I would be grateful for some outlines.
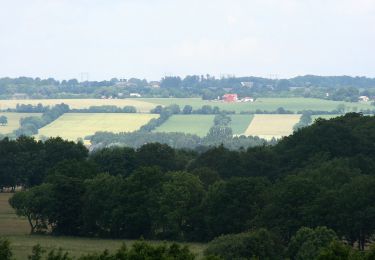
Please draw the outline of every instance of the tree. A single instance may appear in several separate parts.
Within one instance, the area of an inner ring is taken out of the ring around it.
[[[225,182],[217,182],[210,187],[206,195],[202,204],[202,207],[204,211],[206,228],[205,229],[209,239],[211,239],[221,234],[236,233],[243,232],[251,228],[252,228],[252,221],[257,215],[265,203],[265,196],[266,189],[269,185],[268,181],[263,178],[232,178]]]
[[[116,175],[129,176],[131,172],[135,169],[136,165],[136,156],[134,148],[120,147],[115,147],[113,148],[106,148],[96,151],[90,155],[90,160],[96,163],[99,167],[99,172],[106,172],[112,175]]]
[[[322,249],[329,246],[331,242],[338,239],[334,231],[325,227],[318,227],[314,229],[303,227],[302,226],[292,238],[288,246],[288,256],[292,259],[300,260],[309,259],[315,259],[319,254]]]
[[[29,223],[31,229],[30,232],[31,234],[39,232],[43,232],[47,230],[47,226],[49,223],[49,217],[51,213],[51,209],[53,205],[52,190],[52,184],[42,184],[42,185],[34,187],[26,191],[17,192],[9,201],[10,205],[15,209],[18,216],[22,216],[26,217]]]
[[[169,146],[165,144],[155,143],[151,143],[141,146],[136,152],[136,161],[139,166],[159,166],[163,170],[176,170],[176,151]]]
[[[0,125],[2,125],[3,126],[8,124],[8,118],[6,116],[2,115],[1,117],[0,115]]]
[[[185,105],[182,111],[183,114],[191,114],[193,109],[192,106],[188,105]]]
[[[196,221],[201,218],[197,217],[199,206],[201,203],[204,193],[203,187],[199,179],[195,176],[189,173],[183,172],[170,172],[167,177],[168,180],[163,183],[160,192],[158,200],[159,208],[155,230],[161,234],[156,234],[158,237],[170,239],[179,239],[185,240],[191,238],[195,226],[197,226]]]
[[[283,259],[283,247],[281,241],[272,233],[265,229],[257,229],[249,232],[231,235],[224,235],[216,238],[209,243],[204,253],[207,256],[211,255],[216,256],[222,257],[224,259],[250,259],[251,257],[255,259]]]
[[[124,215],[131,213],[126,211],[126,204],[122,203],[121,199],[123,193],[127,194],[125,189],[126,187],[125,180],[120,176],[112,176],[108,174],[100,174],[94,178],[85,181],[85,192],[82,198],[83,203],[82,216],[84,224],[83,228],[85,233],[94,236],[109,237],[107,236],[118,238],[126,236],[123,231],[128,224],[124,219]]]
[[[349,246],[346,245],[342,242],[337,240],[333,240],[327,247],[322,249],[319,253],[316,259],[319,260],[360,260],[364,258],[359,254],[359,253]]]

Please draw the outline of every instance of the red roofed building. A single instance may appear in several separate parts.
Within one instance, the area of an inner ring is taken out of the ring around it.
[[[238,99],[238,95],[236,94],[224,94],[223,97],[222,97],[225,102],[236,102]]]

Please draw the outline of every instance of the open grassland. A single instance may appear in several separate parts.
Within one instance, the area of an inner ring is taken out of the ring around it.
[[[8,202],[9,198],[14,194],[10,193],[0,193],[0,236],[9,235],[24,235],[29,233],[29,225],[26,219],[17,217],[14,211],[10,206]]]
[[[8,120],[8,124],[4,126],[1,126],[0,124],[0,134],[8,134],[12,132],[20,127],[20,119],[23,118],[33,116],[39,116],[42,114],[36,113],[18,113],[4,112],[0,112],[0,116],[6,116]]]
[[[298,123],[301,115],[284,115],[278,114],[280,115],[255,115],[251,123],[245,132],[245,135],[250,136],[258,136],[265,139],[280,138],[284,136],[287,136],[293,133],[293,128],[296,123]]]
[[[211,127],[214,123],[214,115],[173,115],[164,123],[159,127],[154,130],[157,132],[180,132],[190,134],[195,134],[202,137],[206,135]]]
[[[146,101],[131,99],[28,99],[26,100],[0,100],[0,110],[4,110],[10,108],[16,108],[16,104],[29,104],[36,105],[40,103],[45,106],[51,106],[62,103],[66,104],[70,106],[70,108],[77,109],[81,109],[88,108],[91,106],[98,106],[111,105],[119,107],[132,106],[136,107],[138,112],[147,113],[157,105]]]
[[[10,193],[0,193],[0,237],[5,237],[10,240],[15,259],[27,259],[27,257],[31,252],[33,246],[39,243],[42,247],[48,250],[57,249],[60,247],[69,252],[70,255],[74,256],[78,256],[89,253],[101,252],[106,249],[112,252],[116,251],[124,243],[129,246],[136,241],[132,240],[124,240],[102,239],[71,237],[55,237],[43,235],[28,235],[29,231],[30,230],[26,219],[17,217],[15,214],[13,209],[8,205],[8,199],[13,195]],[[188,246],[197,256],[202,256],[205,248],[205,244],[195,243],[183,243]],[[150,243],[157,244],[162,244],[162,241],[149,241]]]
[[[137,130],[142,126],[149,122],[153,118],[159,117],[155,114],[137,114],[115,113],[66,113],[48,125],[39,130],[39,136],[54,137],[59,136],[65,139],[75,141],[79,138],[84,138],[85,136],[92,135],[98,131],[107,131],[116,133],[123,132],[131,132]]]
[[[165,105],[176,104],[182,107],[185,105],[190,105],[194,108],[199,108],[205,105],[217,106],[221,109],[229,110],[233,110],[238,113],[242,111],[255,111],[256,109],[273,111],[282,106],[284,109],[291,110],[295,112],[303,110],[316,110],[331,111],[337,108],[338,105],[345,104],[346,110],[350,111],[364,109],[371,109],[375,108],[368,102],[367,103],[363,102],[354,103],[341,101],[335,101],[310,98],[258,98],[255,102],[233,103],[229,103],[214,101],[203,100],[199,98],[143,98],[138,100],[151,103]]]
[[[232,128],[234,136],[235,135],[239,135],[245,133],[246,129],[248,128],[250,124],[253,119],[254,115],[230,115],[231,119],[230,127]]]

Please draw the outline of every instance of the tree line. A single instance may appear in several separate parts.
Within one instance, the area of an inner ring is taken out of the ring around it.
[[[176,76],[163,77],[158,81],[149,81],[137,78],[121,79],[113,78],[109,80],[97,81],[89,81],[79,82],[75,79],[65,80],[60,81],[52,78],[45,79],[24,77],[14,78],[0,78],[0,99],[8,99],[21,94],[29,98],[100,98],[104,97],[121,98],[130,97],[130,93],[139,93],[145,97],[201,97],[204,99],[215,99],[229,91],[237,94],[241,97],[251,96],[254,97],[312,97],[326,99],[349,101],[357,101],[360,95],[375,96],[375,78],[340,76],[319,76],[309,75],[286,79],[275,79],[256,77],[241,77],[229,76],[218,78],[208,75],[189,75],[183,78]]]
[[[40,142],[24,137],[15,141],[4,139],[0,145],[1,151],[0,171],[3,177],[17,176],[18,184],[29,188],[15,194],[10,202],[20,216],[26,216],[34,233],[51,233],[57,235],[97,236],[101,237],[126,238],[170,239],[184,241],[209,241],[222,235],[266,229],[284,249],[302,227],[314,228],[325,226],[334,231],[338,239],[356,246],[363,251],[375,232],[375,213],[373,201],[375,201],[375,149],[373,145],[375,138],[375,118],[353,113],[343,116],[329,120],[319,119],[311,126],[303,128],[273,146],[261,146],[239,150],[230,150],[220,146],[201,151],[174,149],[165,144],[149,143],[137,149],[126,147],[105,148],[89,154],[82,144],[76,144],[56,139]]]

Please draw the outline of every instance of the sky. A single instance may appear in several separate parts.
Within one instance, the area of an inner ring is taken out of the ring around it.
[[[13,77],[24,76],[45,78],[68,79],[73,78],[95,80],[136,77],[157,80],[165,76],[177,75],[208,74],[219,77],[228,75],[243,76],[254,76],[287,78],[305,74],[324,75],[343,75],[375,77],[375,0],[11,0],[0,0],[0,77]]]

